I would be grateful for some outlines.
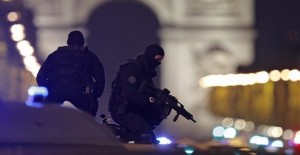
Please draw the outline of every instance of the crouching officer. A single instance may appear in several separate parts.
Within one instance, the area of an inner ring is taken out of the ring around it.
[[[85,46],[84,47],[85,41],[83,35],[80,31],[73,31],[68,34],[67,46],[60,46],[57,50],[50,54],[42,65],[37,75],[36,79],[39,86],[43,86],[47,88],[49,93],[48,97],[46,99],[47,102],[61,104],[65,101],[69,101],[78,109],[89,113],[93,116],[95,116],[98,110],[98,103],[97,98],[101,97],[105,86],[105,75],[103,66],[98,57]]]
[[[112,119],[122,127],[128,131],[127,135],[129,140],[133,140],[137,143],[144,143],[157,144],[158,142],[156,139],[155,133],[153,131],[162,121],[164,119],[169,115],[171,110],[167,109],[169,112],[165,116],[165,107],[161,104],[155,104],[154,94],[147,92],[147,93],[139,91],[140,87],[145,81],[153,87],[155,87],[152,79],[156,77],[157,73],[156,69],[160,64],[164,56],[164,51],[159,45],[153,44],[146,47],[146,48],[143,54],[139,54],[135,59],[129,60],[126,64],[122,65],[119,70],[116,78],[113,83],[112,88],[109,104],[109,109]]]

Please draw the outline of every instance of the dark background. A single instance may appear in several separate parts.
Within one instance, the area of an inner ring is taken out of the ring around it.
[[[160,40],[158,35],[158,31],[160,26],[157,18],[153,11],[140,2],[124,0],[126,1],[112,1],[98,7],[91,15],[87,24],[87,28],[90,34],[87,40],[88,46],[96,53],[103,64],[106,74],[106,87],[100,101],[104,107],[100,108],[102,113],[107,113],[107,106],[109,95],[110,97],[111,83],[115,78],[120,65],[124,64],[129,59],[134,59],[136,55],[143,52],[146,46],[153,43],[160,44]],[[159,77],[154,81],[159,85]]]
[[[254,27],[256,31],[257,37],[255,43],[255,59],[252,65],[248,66],[243,66],[239,68],[239,72],[253,72],[263,70],[269,71],[275,69],[299,69],[300,63],[299,53],[300,29],[300,1],[294,0],[287,1],[279,0],[255,0],[255,23]]]

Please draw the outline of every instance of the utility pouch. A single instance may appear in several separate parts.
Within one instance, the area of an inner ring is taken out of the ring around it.
[[[111,95],[109,101],[109,111],[115,111],[116,113],[116,110],[118,114],[122,114],[122,115],[126,113],[127,111],[127,103],[128,105],[127,101],[113,91],[112,90]]]
[[[117,112],[119,115],[123,115],[127,113],[128,109],[128,103],[126,99],[122,95],[120,87],[121,85],[120,81],[116,79],[117,80],[114,80],[112,84],[112,88],[111,95],[109,101],[109,111]]]

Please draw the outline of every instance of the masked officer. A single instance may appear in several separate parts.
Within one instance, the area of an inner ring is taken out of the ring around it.
[[[130,60],[125,64],[121,66],[118,72],[117,77],[114,81],[112,87],[112,91],[109,103],[109,110],[113,120],[128,131],[127,138],[136,142],[137,143],[150,143],[154,144],[158,142],[155,135],[153,131],[155,127],[159,125],[164,118],[161,115],[164,107],[162,107],[155,103],[152,92],[141,92],[140,89],[143,83],[147,82],[151,87],[155,87],[152,79],[157,76],[156,67],[160,65],[162,60],[164,57],[164,51],[159,45],[153,44],[146,47],[146,48],[143,54],[138,55],[134,60]]]

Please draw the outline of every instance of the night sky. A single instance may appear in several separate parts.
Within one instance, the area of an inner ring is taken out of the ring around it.
[[[256,0],[255,21],[255,27],[257,36],[255,43],[255,60],[252,65],[240,68],[240,72],[250,72],[262,70],[285,69],[285,68],[292,69],[299,69],[300,63],[300,52],[299,48],[300,40],[300,1],[296,0],[285,1],[283,0]]]

